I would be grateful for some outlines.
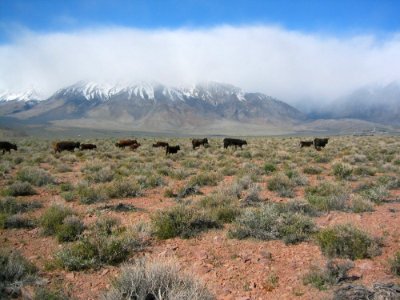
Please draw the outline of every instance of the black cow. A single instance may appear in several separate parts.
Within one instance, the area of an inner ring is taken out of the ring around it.
[[[236,149],[238,145],[241,149],[243,145],[247,145],[247,142],[245,140],[229,138],[225,138],[223,141],[224,145],[224,148],[228,148],[230,146],[235,146],[235,150]]]
[[[202,144],[205,147],[209,145],[208,143],[208,139],[206,138],[202,138],[204,139],[193,139],[192,142],[193,149],[197,149],[196,148],[201,146]]]
[[[66,151],[64,150],[73,152],[75,148],[79,149],[80,147],[80,142],[62,141],[61,142],[57,142],[53,144],[53,148],[55,152],[55,153],[64,151]]]
[[[314,141],[314,145],[315,149],[319,151],[320,150],[326,146],[328,142],[329,138],[315,138]]]
[[[94,144],[80,144],[80,150],[88,150],[97,149],[97,146]]]
[[[0,150],[4,151],[3,152],[4,155],[6,151],[10,153],[11,153],[11,149],[15,150],[16,152],[17,150],[17,145],[6,141],[0,141]]]
[[[177,153],[180,149],[180,146],[179,145],[175,146],[169,146],[169,144],[166,148],[166,155],[170,154],[169,153],[173,154]]]
[[[156,147],[166,147],[170,145],[166,142],[158,141],[156,143],[151,146]]]
[[[306,147],[310,147],[315,143],[312,141],[300,141],[300,146],[301,148]]]

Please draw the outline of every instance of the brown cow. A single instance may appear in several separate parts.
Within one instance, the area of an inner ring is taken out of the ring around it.
[[[137,144],[139,143],[135,140],[128,139],[126,140],[121,140],[115,144],[118,147],[123,148],[136,144]]]
[[[158,141],[156,143],[151,146],[156,147],[166,147],[170,145],[166,142]]]
[[[193,139],[192,142],[193,149],[197,149],[196,148],[201,146],[202,144],[205,147],[209,145],[208,143],[208,139],[206,138],[202,138],[204,139]]]
[[[80,150],[88,150],[97,149],[97,146],[94,144],[81,144],[80,146]]]
[[[0,141],[0,150],[4,151],[3,152],[4,155],[6,151],[10,153],[11,153],[11,149],[15,150],[16,152],[17,150],[17,145],[6,141]]]
[[[300,141],[300,146],[301,148],[306,147],[310,147],[315,143],[312,141]]]
[[[64,150],[73,152],[75,148],[78,148],[78,150],[80,146],[80,142],[62,141],[61,142],[57,142],[53,143],[53,148],[55,152],[55,153],[64,151]]]
[[[175,154],[180,150],[180,146],[179,145],[175,146],[169,146],[169,144],[166,148],[166,155],[170,154],[168,153]]]
[[[141,144],[139,143],[135,143],[137,144],[133,144],[129,146],[130,149],[134,151],[135,150],[141,146]]]

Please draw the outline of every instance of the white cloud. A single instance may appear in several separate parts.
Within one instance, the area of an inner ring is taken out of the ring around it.
[[[325,99],[333,99],[347,93],[360,86],[368,84],[385,84],[395,81],[400,81],[400,34],[394,34],[382,40],[373,35],[340,37],[290,31],[278,27],[262,26],[236,27],[223,26],[207,29],[143,30],[117,27],[84,30],[64,33],[44,33],[24,32],[7,45],[0,45],[0,89],[19,90],[34,86],[48,96],[57,89],[81,80],[118,81],[154,80],[171,85],[191,84],[200,81],[210,80],[234,84],[248,91],[260,91],[289,102],[304,98]]]

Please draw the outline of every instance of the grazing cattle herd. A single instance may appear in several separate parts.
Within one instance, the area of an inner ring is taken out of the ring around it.
[[[97,149],[97,146],[94,144],[86,144],[78,142],[68,141],[62,141],[58,142],[53,142],[52,145],[55,153],[65,151],[69,151],[73,152],[75,149],[86,150],[90,150]],[[300,148],[314,146],[317,151],[319,151],[327,145],[329,138],[314,138],[314,140],[300,141]],[[157,141],[152,147],[157,148],[161,147],[166,149],[166,155],[170,154],[174,154],[178,153],[181,149],[179,145],[171,146],[166,142],[161,141]],[[134,151],[142,145],[135,139],[127,139],[125,140],[121,140],[115,144],[116,147],[123,148],[127,147]],[[223,141],[223,146],[226,150],[230,146],[235,146],[235,150],[239,146],[241,149],[243,145],[248,145],[246,140],[231,138],[225,138]],[[7,141],[0,141],[0,148],[4,155],[6,151],[11,153],[11,149],[17,151],[17,145],[11,143]],[[208,138],[204,138],[202,139],[192,139],[192,144],[193,150],[203,145],[203,147],[209,147]]]

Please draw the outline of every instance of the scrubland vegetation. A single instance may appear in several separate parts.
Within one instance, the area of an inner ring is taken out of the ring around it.
[[[293,285],[285,298],[330,299],[340,285],[352,281],[369,286],[382,278],[385,282],[400,283],[400,137],[333,137],[322,151],[298,146],[300,138],[287,138],[249,138],[243,149],[223,148],[221,138],[209,139],[211,147],[192,150],[190,139],[161,139],[176,145],[180,143],[182,151],[165,157],[165,150],[150,146],[157,140],[152,138],[139,139],[142,146],[134,151],[115,147],[115,139],[84,140],[98,145],[96,150],[54,153],[51,149],[51,140],[17,139],[18,151],[0,157],[0,234],[2,251],[0,255],[0,298],[20,297],[30,287],[37,299],[83,299],[87,297],[110,299],[121,299],[130,294],[132,299],[213,299],[228,296],[273,299],[284,292],[289,281]],[[258,270],[253,278],[247,269]],[[378,275],[370,275],[376,268]],[[214,251],[221,242],[223,246]]]

